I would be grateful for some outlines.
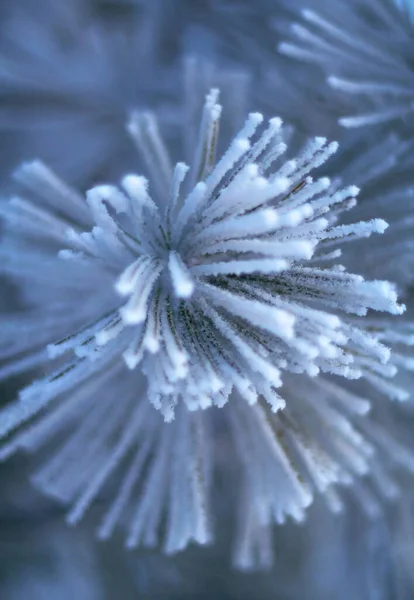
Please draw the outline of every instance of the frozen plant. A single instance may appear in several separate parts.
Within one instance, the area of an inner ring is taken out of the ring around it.
[[[405,2],[398,5],[391,0],[341,0],[335,3],[317,2],[310,7],[305,6],[301,11],[300,21],[291,25],[291,40],[280,43],[279,50],[284,54],[306,63],[314,63],[323,69],[330,87],[349,97],[348,114],[344,114],[338,121],[345,127],[355,127],[380,124],[402,118],[408,120],[412,115],[414,100],[413,24],[409,16],[409,10]],[[336,96],[331,95],[333,103]]]
[[[7,439],[0,453],[3,460],[20,448],[32,450],[59,439],[61,446],[34,478],[45,491],[72,505],[68,520],[77,523],[107,482],[118,476],[118,491],[99,529],[99,537],[108,538],[119,521],[128,520],[127,546],[156,545],[165,517],[164,550],[175,553],[193,540],[203,544],[213,540],[208,497],[212,486],[217,419],[227,423],[239,453],[243,485],[240,505],[245,508],[235,562],[246,569],[257,561],[269,564],[269,525],[291,516],[300,521],[313,498],[312,476],[317,491],[331,490],[331,484],[352,482],[352,476],[340,465],[318,475],[318,461],[294,423],[285,395],[278,392],[284,373],[294,386],[307,380],[323,386],[320,373],[338,376],[338,382],[363,377],[372,384],[383,375],[391,377],[396,371],[377,328],[371,329],[367,311],[403,312],[392,285],[384,281],[367,281],[336,264],[339,244],[384,232],[387,223],[377,219],[343,225],[338,221],[343,211],[355,206],[356,186],[339,189],[325,177],[314,179],[309,175],[336,151],[337,145],[319,137],[308,141],[295,159],[283,160],[286,148],[280,118],[265,123],[261,114],[251,113],[220,159],[216,160],[222,111],[216,88],[207,95],[189,167],[180,161],[173,167],[153,113],[134,113],[128,128],[147,166],[149,177],[126,175],[119,186],[99,185],[87,192],[86,200],[39,162],[23,165],[15,175],[28,192],[12,199],[2,210],[5,232],[1,248],[2,270],[19,284],[26,307],[24,314],[7,315],[2,324],[2,377],[39,367],[47,374],[22,390],[18,400],[0,411],[0,435]],[[355,455],[367,447],[327,408],[326,421],[341,433],[339,462],[346,459],[355,441]],[[284,431],[309,468],[312,477],[302,478],[283,439]],[[316,435],[320,431],[305,420],[301,428]],[[227,405],[221,412],[199,410]],[[167,427],[155,407],[167,421],[176,420]]]
[[[50,319],[55,310],[62,311],[62,290],[69,284],[75,297],[81,298],[83,307],[76,314],[71,331],[47,347],[51,360],[68,356],[63,368],[23,391],[23,398],[33,398],[33,406],[43,407],[58,390],[73,385],[114,352],[123,357],[130,370],[140,366],[148,379],[148,400],[171,421],[175,406],[182,401],[192,410],[226,403],[234,387],[252,404],[262,394],[275,411],[285,406],[275,389],[281,385],[282,370],[315,375],[320,371],[352,377],[358,373],[345,349],[350,339],[370,355],[373,342],[347,323],[341,312],[364,316],[368,309],[401,313],[393,287],[385,281],[367,281],[340,268],[322,266],[338,239],[367,237],[386,230],[386,222],[374,220],[344,226],[336,224],[338,214],[353,205],[358,189],[353,186],[331,193],[329,179],[312,180],[308,173],[335,152],[337,145],[319,137],[309,142],[296,160],[282,161],[286,146],[280,139],[281,120],[273,118],[257,136],[264,117],[253,112],[220,160],[214,163],[221,108],[217,103],[218,92],[214,90],[207,96],[198,144],[191,167],[179,162],[172,168],[152,114],[135,114],[129,126],[151,174],[151,187],[143,176],[127,175],[119,188],[103,184],[88,191],[86,202],[65,187],[41,163],[23,165],[18,177],[37,191],[49,191],[48,206],[37,206],[17,198],[5,208],[6,218],[18,221],[27,241],[15,248],[8,265],[27,259],[41,264],[30,241],[34,238],[44,253],[44,240],[52,238],[62,247],[57,258],[48,252],[42,273],[58,290],[48,286],[44,305]],[[26,284],[31,300],[40,289]],[[58,281],[67,270],[64,287]],[[44,232],[46,214],[49,220],[48,231]],[[31,216],[35,209],[38,219]]]
[[[326,508],[335,514],[343,512],[352,497],[368,521],[384,518],[384,509],[389,501],[399,502],[407,490],[401,483],[401,473],[414,474],[414,457],[411,441],[412,404],[408,402],[412,385],[414,330],[413,324],[406,321],[392,327],[387,318],[366,317],[365,330],[380,343],[392,348],[392,356],[388,364],[379,367],[350,344],[347,349],[364,379],[343,381],[337,377],[288,374],[284,377],[283,394],[286,399],[286,408],[274,414],[262,402],[250,407],[235,402],[224,408],[222,414],[227,421],[242,469],[241,480],[241,504],[238,523],[238,535],[234,558],[239,567],[247,569],[258,563],[269,567],[272,563],[272,524],[284,522],[288,515],[298,522],[304,521],[306,503],[320,495]],[[289,460],[292,487],[282,482],[283,458]],[[279,509],[282,496],[283,511]],[[231,453],[228,461],[235,461]]]
[[[253,3],[247,0],[208,0],[205,10],[200,12],[193,27],[195,32],[190,29],[187,35],[187,44],[192,51],[191,41],[203,35],[209,38],[210,53],[218,63],[249,70],[251,81],[249,96],[255,109],[265,114],[277,114],[286,122],[293,125],[305,136],[321,135],[335,139],[341,130],[337,122],[338,115],[343,104],[337,96],[334,101],[325,94],[320,93],[324,83],[323,74],[315,74],[315,69],[293,69],[291,61],[277,52],[277,43],[283,40],[293,14],[291,3],[280,2],[276,3],[272,0],[260,0]],[[303,110],[303,104],[306,97],[306,111]]]

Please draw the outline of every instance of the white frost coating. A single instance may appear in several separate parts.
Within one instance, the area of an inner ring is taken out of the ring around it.
[[[179,298],[190,298],[194,291],[195,285],[193,280],[187,268],[181,260],[179,256],[176,252],[171,252],[169,256],[169,260],[168,264],[175,292]]]
[[[183,401],[191,410],[218,403],[223,406],[238,379],[236,367],[253,368],[255,361],[245,364],[246,351],[274,357],[277,374],[290,371],[316,374],[323,371],[355,378],[362,370],[352,366],[353,358],[344,348],[348,341],[345,313],[364,315],[369,308],[399,314],[404,308],[398,305],[394,288],[384,281],[367,282],[360,276],[349,275],[339,267],[318,267],[318,257],[330,244],[383,232],[387,224],[379,219],[347,225],[337,224],[336,207],[353,198],[359,191],[355,185],[340,190],[332,187],[326,176],[315,180],[308,174],[334,154],[338,145],[320,137],[308,141],[295,159],[282,162],[282,120],[273,119],[260,130],[264,117],[252,112],[222,158],[214,164],[221,107],[217,104],[218,90],[213,90],[206,98],[195,161],[187,179],[188,166],[179,162],[173,170],[154,115],[135,113],[129,127],[151,172],[151,181],[131,173],[122,179],[123,192],[111,185],[99,185],[86,194],[92,228],[86,232],[72,225],[68,230],[66,251],[80,253],[81,260],[70,261],[72,270],[81,272],[79,282],[87,282],[93,268],[93,280],[108,279],[119,298],[118,305],[112,298],[111,319],[106,323],[97,312],[92,330],[86,319],[86,336],[75,333],[70,342],[49,348],[52,356],[71,354],[88,361],[116,346],[131,370],[141,366],[149,382],[148,399],[171,420],[176,404]],[[274,404],[261,369],[262,381],[253,374],[251,384],[254,398],[260,390]],[[55,181],[35,164],[24,168],[24,179],[30,181],[31,170],[36,180]],[[213,320],[205,322],[203,296],[216,310]],[[162,199],[151,197],[155,174],[164,191]],[[234,341],[244,327],[246,340],[243,352]],[[337,312],[335,326],[323,329],[320,325],[332,316]],[[223,339],[223,326],[233,333],[230,347]],[[53,190],[61,191],[65,202],[72,195],[55,182]],[[234,373],[234,381],[221,373],[223,359],[227,372]],[[369,352],[364,337],[361,352]],[[168,191],[163,182],[169,172]],[[306,267],[306,261],[311,259],[313,267]],[[64,268],[57,260],[55,269]],[[204,330],[211,326],[208,337]]]
[[[336,144],[319,137],[308,142],[296,158],[282,158],[289,150],[280,118],[264,123],[261,114],[252,113],[221,159],[216,157],[221,111],[216,90],[207,97],[194,158],[173,168],[154,115],[135,114],[130,128],[149,170],[149,179],[131,173],[123,178],[120,189],[104,184],[89,191],[86,201],[35,165],[26,165],[19,175],[41,199],[44,185],[45,201],[19,199],[1,209],[6,233],[1,249],[2,269],[22,286],[30,306],[36,307],[27,319],[4,323],[0,359],[10,360],[0,372],[21,371],[31,365],[42,365],[47,375],[21,392],[19,400],[0,411],[0,435],[10,437],[0,451],[4,459],[20,448],[34,449],[59,439],[60,447],[51,461],[35,475],[36,484],[72,506],[68,522],[79,522],[111,477],[121,473],[120,489],[99,530],[100,538],[108,538],[128,511],[127,546],[154,545],[164,531],[164,550],[176,553],[192,540],[207,544],[212,537],[209,501],[212,457],[207,429],[217,416],[209,407],[219,407],[224,429],[234,435],[250,510],[239,547],[239,561],[247,569],[254,560],[255,548],[269,539],[269,526],[289,516],[300,522],[315,492],[325,493],[333,507],[341,505],[330,486],[349,483],[374,464],[372,445],[380,445],[381,433],[363,436],[354,421],[369,410],[369,400],[347,389],[345,380],[362,376],[375,388],[395,399],[403,399],[403,392],[391,380],[398,367],[413,367],[402,350],[393,358],[387,344],[408,344],[413,335],[391,334],[389,327],[373,324],[372,310],[401,314],[394,287],[382,280],[366,281],[335,262],[342,255],[336,245],[385,231],[386,223],[367,214],[361,222],[344,226],[339,219],[343,205],[351,207],[358,192],[356,185],[340,189],[326,177],[312,179],[313,172],[336,151]],[[378,481],[384,480],[375,463]]]

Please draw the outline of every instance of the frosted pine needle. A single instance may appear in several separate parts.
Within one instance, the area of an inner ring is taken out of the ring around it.
[[[342,381],[324,375],[317,377],[287,375],[283,388],[287,408],[275,414],[261,403],[249,408],[240,402],[231,404],[222,411],[234,440],[238,461],[242,466],[240,478],[241,500],[238,522],[238,533],[234,550],[234,561],[239,568],[250,569],[255,566],[269,567],[273,563],[272,542],[272,524],[285,521],[288,516],[301,523],[304,519],[307,507],[317,495],[321,495],[327,509],[335,514],[344,511],[349,495],[360,506],[367,519],[373,520],[383,517],[385,503],[401,498],[400,474],[402,470],[414,473],[414,461],[409,424],[412,418],[412,407],[407,390],[411,388],[414,365],[411,355],[414,342],[413,325],[406,322],[391,329],[386,320],[367,319],[366,328],[381,343],[385,343],[394,349],[390,362],[379,369],[363,356],[354,356],[362,372],[365,382]],[[234,457],[230,454],[229,460],[234,462]]]
[[[372,278],[380,276],[392,279],[402,291],[413,283],[414,259],[414,220],[412,216],[414,205],[414,197],[412,185],[412,166],[413,146],[411,140],[405,140],[393,133],[381,136],[362,135],[359,130],[348,135],[334,159],[327,166],[329,175],[341,186],[345,182],[352,181],[362,188],[363,195],[355,210],[350,212],[344,221],[369,218],[373,214],[384,219],[390,224],[384,236],[373,236],[367,245],[364,240],[344,247],[342,260],[349,270],[356,267],[364,276]]]
[[[272,118],[260,133],[263,117],[252,113],[224,155],[214,163],[221,109],[217,102],[218,92],[214,89],[207,97],[193,166],[178,163],[173,170],[152,114],[136,115],[129,127],[147,163],[153,186],[142,176],[127,175],[119,189],[105,184],[88,191],[86,204],[73,193],[69,196],[43,165],[36,163],[23,166],[17,177],[38,189],[51,190],[46,206],[37,207],[17,198],[6,209],[6,216],[13,221],[17,218],[27,235],[56,241],[62,248],[57,259],[49,255],[43,271],[48,280],[66,272],[73,285],[72,293],[88,299],[82,311],[93,310],[94,319],[85,318],[83,327],[48,346],[51,358],[68,355],[68,365],[22,393],[25,398],[36,396],[35,404],[47,404],[62,387],[72,386],[111,355],[122,355],[130,370],[140,366],[148,380],[148,400],[171,421],[176,404],[183,401],[190,410],[224,404],[235,388],[252,404],[262,394],[275,411],[285,405],[277,391],[283,370],[315,375],[320,371],[354,377],[358,374],[344,348],[351,335],[343,312],[364,316],[368,309],[401,313],[392,285],[382,281],[369,282],[338,267],[319,267],[317,258],[343,238],[360,238],[385,231],[386,225],[381,219],[347,225],[336,225],[337,214],[354,203],[359,189],[351,187],[332,193],[328,178],[313,181],[308,172],[324,163],[338,146],[319,137],[307,144],[297,159],[282,163],[285,145],[280,139],[281,120]],[[24,247],[10,262],[27,260]],[[81,224],[88,221],[94,224],[86,233]],[[52,294],[52,305],[61,296],[58,292]],[[103,309],[107,295],[112,299]]]
[[[355,127],[378,124],[411,116],[414,106],[413,37],[413,24],[409,16],[407,7],[387,0],[362,3],[356,0],[341,1],[331,5],[325,2],[319,3],[316,10],[302,9],[301,21],[292,25],[292,40],[282,42],[279,47],[281,52],[298,60],[315,63],[323,68],[329,85],[343,96],[349,96],[350,114],[343,116],[339,122],[346,127]]]

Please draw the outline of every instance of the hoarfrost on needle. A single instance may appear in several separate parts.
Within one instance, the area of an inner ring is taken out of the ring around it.
[[[34,450],[74,426],[74,433],[35,477],[44,490],[73,505],[68,521],[80,520],[109,478],[130,460],[115,499],[102,523],[99,534],[106,539],[127,512],[129,521],[127,546],[156,544],[163,513],[168,514],[164,550],[171,552],[184,548],[191,539],[205,544],[212,539],[208,494],[211,487],[213,411],[199,411],[214,405],[225,408],[221,411],[240,453],[248,512],[236,559],[245,568],[254,563],[252,546],[267,540],[268,525],[289,515],[300,521],[314,494],[293,463],[279,430],[286,431],[312,473],[319,491],[351,478],[335,465],[322,481],[316,456],[297,428],[293,402],[277,391],[285,375],[288,381],[311,381],[315,387],[324,386],[320,372],[352,380],[363,376],[373,384],[381,377],[395,374],[388,347],[381,340],[382,327],[372,328],[366,312],[381,311],[399,315],[405,308],[398,304],[394,287],[386,281],[367,281],[338,265],[339,244],[383,232],[387,223],[378,219],[343,225],[339,221],[342,212],[355,206],[356,186],[339,189],[325,177],[314,178],[310,175],[336,151],[337,145],[319,137],[309,141],[295,159],[283,160],[287,149],[280,118],[264,123],[262,114],[252,113],[220,159],[216,160],[221,112],[216,88],[207,95],[191,165],[172,164],[153,114],[137,112],[128,126],[147,167],[149,178],[127,174],[119,188],[102,184],[90,190],[84,199],[39,162],[23,165],[16,176],[34,198],[17,197],[1,209],[7,229],[2,248],[3,270],[20,284],[29,310],[3,323],[2,377],[39,367],[53,372],[23,389],[18,400],[0,413],[0,436],[10,436],[0,453],[4,459],[21,447]],[[347,438],[340,448],[348,457],[351,440],[358,441],[358,451],[366,447],[340,417],[326,407],[324,418]],[[144,491],[131,515],[135,488],[150,460]],[[177,419],[166,428],[151,404],[168,420]],[[249,440],[250,456],[240,450],[243,440]],[[311,420],[300,427],[316,433]],[[82,447],[82,466],[75,458]],[[266,470],[255,471],[257,464],[267,465]]]

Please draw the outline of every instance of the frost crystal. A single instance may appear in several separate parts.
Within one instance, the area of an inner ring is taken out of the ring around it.
[[[22,286],[27,311],[3,321],[2,377],[41,366],[50,373],[23,390],[18,400],[0,412],[0,436],[10,436],[0,452],[3,459],[22,447],[31,451],[52,441],[67,440],[34,478],[45,491],[73,505],[67,520],[77,523],[110,478],[122,472],[118,492],[98,532],[106,539],[120,520],[129,520],[127,546],[156,545],[162,522],[166,552],[181,550],[192,540],[205,544],[212,539],[209,507],[217,423],[230,432],[241,466],[243,515],[235,561],[245,569],[256,563],[256,546],[262,563],[268,563],[269,525],[290,516],[300,521],[315,492],[331,490],[331,484],[351,482],[367,446],[346,420],[321,400],[333,375],[340,376],[335,388],[336,399],[359,412],[364,403],[343,390],[339,381],[361,378],[378,387],[397,370],[381,337],[388,328],[372,324],[371,311],[404,312],[390,282],[365,280],[335,263],[341,242],[361,239],[386,230],[386,222],[376,219],[341,225],[341,214],[355,205],[356,186],[339,189],[325,177],[313,179],[310,173],[325,163],[338,146],[318,137],[306,143],[295,159],[283,160],[287,147],[280,118],[264,123],[262,114],[252,113],[220,159],[216,160],[221,112],[216,88],[206,98],[190,167],[180,162],[173,167],[153,113],[135,113],[128,126],[150,176],[125,175],[120,187],[99,184],[82,197],[39,162],[23,165],[16,177],[31,193],[31,200],[18,196],[1,209],[7,232],[1,249],[2,269]],[[312,408],[295,410],[302,391]],[[338,431],[333,448],[323,431]],[[228,404],[221,412],[198,410]],[[177,419],[166,427],[154,407],[168,420]],[[277,391],[285,376],[288,380],[281,394]],[[307,383],[317,391],[307,396]]]

